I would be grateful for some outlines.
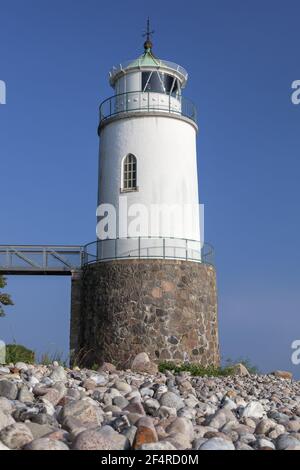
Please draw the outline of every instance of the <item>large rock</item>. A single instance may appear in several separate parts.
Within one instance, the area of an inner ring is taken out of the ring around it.
[[[54,431],[55,429],[54,427],[46,424],[40,424],[32,422],[26,422],[26,425],[30,430],[32,434],[34,439],[38,439],[44,436],[49,433]]]
[[[28,389],[27,385],[22,385],[18,393],[18,400],[24,403],[27,402],[33,402],[34,400],[34,396],[32,392]]]
[[[98,373],[94,373],[90,375],[90,379],[98,386],[104,386],[107,384],[108,380],[108,379],[107,375]]]
[[[175,433],[179,433],[183,434],[188,437],[189,441],[192,442],[194,438],[194,431],[193,426],[191,421],[187,419],[182,417],[178,417],[166,428],[166,432],[170,434]]]
[[[132,371],[137,372],[155,374],[159,371],[157,365],[151,362],[148,355],[144,352],[142,352],[135,356],[135,357],[131,365],[131,369]]]
[[[258,438],[256,444],[257,449],[264,450],[275,450],[275,445],[273,444],[271,440],[264,438]]]
[[[49,377],[49,378],[53,380],[53,382],[57,382],[59,381],[66,382],[67,380],[67,375],[65,370],[62,366],[58,366],[54,368]]]
[[[0,380],[0,397],[4,397],[10,400],[14,400],[17,398],[18,392],[18,388],[16,384],[9,380],[8,380],[2,379],[4,380]]]
[[[128,449],[129,445],[129,441],[125,436],[118,433],[112,428],[109,426],[103,426],[102,428],[98,427],[81,432],[75,439],[72,446],[72,450],[123,450]]]
[[[114,385],[115,388],[119,391],[125,394],[128,393],[130,393],[132,390],[131,386],[127,383],[123,381],[119,380],[117,380]]]
[[[64,418],[63,423],[63,429],[67,431],[72,434],[73,437],[84,431],[89,427],[93,427],[96,425],[93,423],[89,426],[84,424],[80,421],[72,416],[68,416]]]
[[[137,424],[137,429],[133,445],[133,448],[136,449],[140,448],[143,444],[153,443],[158,441],[158,437],[152,419],[149,417],[144,417],[139,420]]]
[[[121,434],[125,436],[128,440],[129,441],[128,444],[129,448],[131,448],[133,444],[137,428],[135,425],[127,425],[121,432]],[[120,433],[119,429],[118,430]]]
[[[21,371],[27,371],[28,369],[28,365],[26,363],[19,361],[21,362],[17,362],[15,365],[15,368],[20,370]]]
[[[169,450],[173,451],[177,449],[170,442],[166,441],[162,441],[161,442],[142,444],[137,450],[151,451],[154,450],[165,451]]]
[[[275,426],[273,430],[272,430],[268,433],[268,437],[274,440],[277,439],[280,435],[285,433],[286,431],[285,426],[278,424],[276,425]]]
[[[131,401],[124,409],[124,410],[134,414],[145,415],[145,412],[142,403],[138,401],[134,402],[135,401]]]
[[[276,439],[275,445],[277,450],[285,450],[296,446],[300,446],[300,440],[295,437],[292,435],[286,433],[281,435]]]
[[[276,422],[275,422],[272,420],[267,418],[260,420],[256,427],[255,432],[257,434],[262,434],[266,435],[267,434],[273,429],[276,427]]]
[[[192,445],[188,435],[187,435],[177,432],[171,434],[166,438],[164,440],[170,443],[178,450],[184,450],[191,449]]]
[[[20,449],[25,445],[33,440],[33,436],[29,428],[25,424],[21,423],[15,423],[3,429],[0,433],[0,440],[4,444],[11,449]]]
[[[216,410],[215,414],[207,418],[206,423],[206,424],[215,429],[220,430],[223,426],[227,425],[228,426],[237,423],[237,419],[235,415],[234,415],[232,411],[226,408]]]
[[[118,397],[114,397],[112,401],[113,405],[120,407],[121,410],[127,406],[128,406],[129,402],[125,397],[121,396],[116,396]]]
[[[173,392],[166,392],[161,396],[160,401],[161,406],[165,406],[169,408],[174,408],[178,411],[179,410],[185,406],[183,401],[181,397]]]
[[[0,410],[0,431],[10,425],[15,423],[15,420],[8,414]]]
[[[241,416],[245,418],[261,418],[265,415],[265,411],[261,403],[257,401],[250,401],[242,411]]]
[[[229,441],[222,438],[216,437],[209,439],[200,446],[199,450],[235,450],[233,443]]]
[[[115,367],[112,363],[104,362],[100,368],[99,367],[98,372],[101,372],[112,373],[116,372],[116,365]]]
[[[0,451],[5,450],[12,450],[10,449],[6,446],[0,441]]]
[[[32,440],[31,442],[23,447],[24,450],[46,450],[50,451],[55,450],[53,451],[62,450],[69,450],[68,446],[64,443],[61,441],[48,438],[44,437],[45,438],[40,438]]]
[[[293,432],[297,433],[300,432],[300,419],[294,418],[288,422],[286,426],[286,430],[289,432]]]
[[[13,409],[13,405],[11,401],[5,397],[0,397],[0,410],[5,413],[10,414],[12,413]]]
[[[160,407],[160,402],[159,404],[158,400],[152,398],[148,398],[144,403],[144,408],[147,414],[154,416],[156,415]]]
[[[239,441],[235,443],[235,446],[236,450],[242,450],[246,451],[251,450],[249,451],[255,450],[252,447],[244,443],[244,442]]]
[[[72,401],[68,403],[63,407],[59,416],[59,420],[63,423],[66,418],[69,417],[75,418],[84,425],[90,426],[92,425],[96,426],[101,424],[103,420],[100,409],[96,406],[92,404],[87,400],[80,400],[76,401]]]
[[[294,375],[290,372],[286,371],[284,371],[277,370],[273,372],[273,374],[274,376],[279,378],[288,379],[292,380],[293,376]]]
[[[233,372],[232,370],[233,375],[244,376],[249,376],[250,374],[246,367],[241,363],[238,363],[233,366]]]
[[[46,391],[45,395],[43,395],[43,401],[46,400],[50,402],[53,406],[56,406],[58,404],[62,397],[63,396],[60,391],[53,387],[54,388],[48,388],[44,391]],[[62,382],[58,382],[56,383],[60,383]]]

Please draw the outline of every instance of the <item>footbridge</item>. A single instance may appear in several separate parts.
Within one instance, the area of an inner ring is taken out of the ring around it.
[[[71,275],[81,270],[83,266],[91,263],[119,259],[138,259],[142,258],[157,259],[174,259],[204,263],[214,265],[213,259],[214,251],[212,246],[206,243],[202,244],[198,241],[176,238],[152,237],[130,237],[100,240],[84,245],[75,246],[71,245],[0,245],[0,275],[39,275],[43,274],[50,275]]]
[[[40,245],[0,245],[0,275],[39,275],[43,274],[48,275],[70,275],[81,268],[83,264],[84,250],[84,246]]]

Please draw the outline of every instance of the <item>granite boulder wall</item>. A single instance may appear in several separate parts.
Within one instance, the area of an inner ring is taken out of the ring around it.
[[[112,361],[120,367],[127,367],[138,352],[145,351],[153,362],[171,361],[178,363],[185,361],[198,363],[204,366],[219,365],[219,353],[216,276],[215,268],[208,264],[182,260],[144,259],[127,259],[95,263],[88,265],[72,280],[71,347],[72,355],[80,354],[87,366]]]

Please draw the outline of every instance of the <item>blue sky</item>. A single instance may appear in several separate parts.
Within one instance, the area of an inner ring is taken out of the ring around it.
[[[155,30],[154,51],[157,56],[181,64],[188,70],[190,78],[184,94],[197,105],[199,120],[198,155],[201,202],[205,204],[205,238],[215,246],[218,281],[221,349],[223,357],[248,357],[265,372],[277,368],[293,370],[300,377],[300,366],[294,368],[290,361],[292,341],[300,338],[300,293],[299,216],[300,176],[299,143],[300,107],[291,103],[291,82],[300,78],[298,49],[300,4],[297,0],[273,1],[203,0],[166,3],[153,0],[147,6],[139,1],[51,0],[0,0],[0,78],[7,84],[7,104],[0,107],[0,199],[1,203],[0,244],[83,244],[95,239],[95,220],[98,148],[97,125],[99,103],[112,94],[106,75],[112,65],[138,56],[142,51],[142,31],[149,14]],[[0,337],[7,341],[15,340],[39,351],[67,351],[70,302],[70,279],[51,277],[8,277],[8,287],[16,306],[9,309],[6,319],[0,319]]]

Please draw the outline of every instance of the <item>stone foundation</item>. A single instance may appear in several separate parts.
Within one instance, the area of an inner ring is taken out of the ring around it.
[[[143,259],[129,259],[95,263],[87,266],[82,270],[80,283],[78,276],[71,286],[76,290],[72,294],[71,337],[71,351],[86,365],[100,364],[104,361],[112,362],[121,367],[128,367],[136,354],[143,351],[147,352],[151,359],[157,363],[165,361],[181,362],[186,361],[199,363],[204,366],[219,365],[219,353],[216,278],[215,269],[210,265],[181,260]]]

